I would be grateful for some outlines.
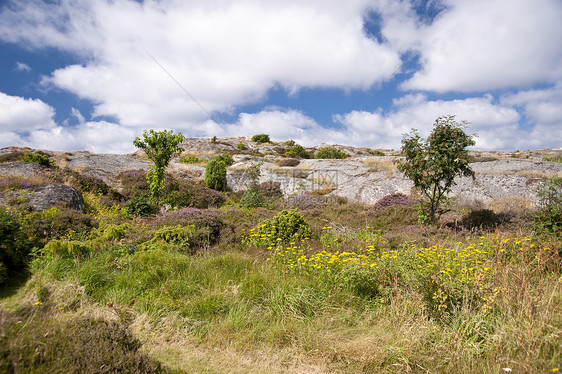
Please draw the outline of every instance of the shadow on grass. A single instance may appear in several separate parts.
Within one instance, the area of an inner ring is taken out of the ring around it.
[[[5,283],[0,286],[0,300],[10,297],[14,295],[24,286],[31,276],[30,272],[26,270],[26,271],[19,273],[13,274]]]

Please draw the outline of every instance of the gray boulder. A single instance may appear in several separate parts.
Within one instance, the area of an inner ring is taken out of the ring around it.
[[[63,204],[69,208],[82,212],[84,211],[84,201],[81,193],[73,187],[60,184],[53,184],[55,185],[50,185],[35,187],[33,192],[29,200],[29,205],[33,211],[42,211],[54,206]]]

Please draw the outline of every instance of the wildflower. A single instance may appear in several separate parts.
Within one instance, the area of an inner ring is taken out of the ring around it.
[[[38,301],[33,304],[35,306],[41,306],[44,304],[42,302]]]

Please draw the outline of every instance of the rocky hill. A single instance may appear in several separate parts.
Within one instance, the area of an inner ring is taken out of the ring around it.
[[[345,159],[292,159],[285,156],[288,145],[280,142],[266,143],[255,143],[246,138],[221,138],[214,141],[200,138],[187,138],[183,144],[185,150],[180,157],[174,158],[168,171],[180,178],[199,180],[204,177],[205,161],[218,154],[228,153],[232,155],[234,163],[228,167],[227,176],[228,187],[235,192],[245,189],[249,181],[247,170],[251,166],[259,163],[261,172],[259,182],[277,182],[286,197],[308,192],[323,196],[327,199],[334,197],[343,197],[349,200],[372,204],[384,196],[395,193],[411,194],[413,184],[397,170],[397,165],[402,159],[398,151],[340,146],[333,146],[351,155]],[[475,178],[459,178],[451,194],[460,199],[485,203],[495,200],[520,199],[532,204],[537,202],[536,192],[538,183],[545,178],[562,175],[562,163],[545,161],[562,157],[562,150],[537,150],[520,152],[470,152],[473,159],[471,166],[476,173]],[[59,152],[44,150],[45,154],[55,161],[57,167],[90,177],[99,178],[111,186],[120,189],[116,176],[123,171],[145,169],[150,165],[141,151],[126,155],[112,154],[95,154],[87,151]],[[49,177],[50,169],[34,164],[14,161],[15,155],[36,150],[14,147],[0,149],[0,177],[30,178]],[[191,156],[192,163],[179,162],[187,156]],[[321,146],[305,149],[311,154]]]

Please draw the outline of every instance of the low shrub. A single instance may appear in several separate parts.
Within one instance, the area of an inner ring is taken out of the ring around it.
[[[497,227],[501,222],[501,220],[499,216],[491,210],[487,209],[475,209],[477,210],[472,210],[463,216],[461,220],[461,225],[465,228],[469,230],[478,229],[489,229]]]
[[[138,195],[130,199],[125,205],[126,212],[130,216],[137,216],[146,217],[153,216],[157,211],[157,206],[149,196],[144,194],[142,195]]]
[[[395,194],[387,195],[377,201],[373,206],[367,213],[369,215],[374,215],[385,208],[391,206],[399,205],[408,206],[413,205],[414,201],[410,199],[405,195],[400,193]]]
[[[310,158],[310,154],[308,152],[303,146],[297,144],[285,150],[285,154],[287,157],[300,158],[308,159]]]
[[[272,218],[261,222],[256,228],[250,230],[250,234],[245,237],[245,242],[259,246],[276,246],[280,243],[287,243],[293,241],[303,240],[311,237],[312,234],[309,225],[301,214],[296,209],[292,208],[291,209],[282,211]]]
[[[206,161],[206,160],[199,158],[193,155],[189,155],[179,158],[178,162],[182,163],[191,164],[198,163],[202,163]]]
[[[319,159],[344,159],[350,156],[345,152],[333,147],[324,147],[317,150],[314,155],[314,158]]]
[[[257,134],[252,136],[251,141],[258,143],[267,143],[271,142],[270,139],[269,135],[265,134]]]
[[[379,150],[377,150],[367,149],[366,152],[372,155],[377,156],[385,156],[385,153]]]
[[[239,142],[236,147],[237,147],[238,150],[245,150],[248,148],[241,142]]]
[[[44,315],[37,316],[36,311],[46,308],[42,303],[37,303],[33,314],[27,317],[18,315],[4,315],[0,320],[0,328],[3,332],[0,336],[0,371],[7,373],[39,372],[46,373],[92,373],[97,372],[118,373],[157,373],[164,372],[159,363],[150,358],[146,353],[141,352],[141,343],[124,327],[114,322],[85,319],[57,321]]]
[[[52,163],[47,154],[40,152],[36,153],[32,153],[28,152],[23,155],[22,160],[24,162],[29,162],[38,164],[44,166],[48,167],[52,166]]]
[[[20,151],[14,151],[12,152],[11,152],[0,155],[0,163],[16,162],[21,160],[25,153],[26,152]]]
[[[65,170],[64,172],[68,177],[68,181],[73,187],[77,188],[80,192],[85,193],[91,193],[103,195],[107,195],[111,191],[111,187],[105,183],[102,179],[94,177],[87,176],[70,170]]]
[[[539,199],[539,207],[534,216],[534,227],[539,233],[549,235],[562,236],[562,178],[555,177],[547,180],[541,184],[538,191]]]
[[[284,142],[285,145],[289,147],[292,147],[296,145],[296,142],[293,140],[288,140]]]
[[[224,162],[226,166],[231,166],[234,162],[233,158],[230,154],[226,153],[213,157],[213,159]]]
[[[5,207],[0,207],[0,264],[2,265],[0,271],[0,284],[7,279],[13,274],[23,271],[26,269],[32,245],[27,236],[19,221],[6,211]]]
[[[216,158],[214,158],[208,162],[206,167],[204,181],[205,179],[205,185],[210,188],[219,191],[224,191],[226,188],[226,166],[225,162]]]

